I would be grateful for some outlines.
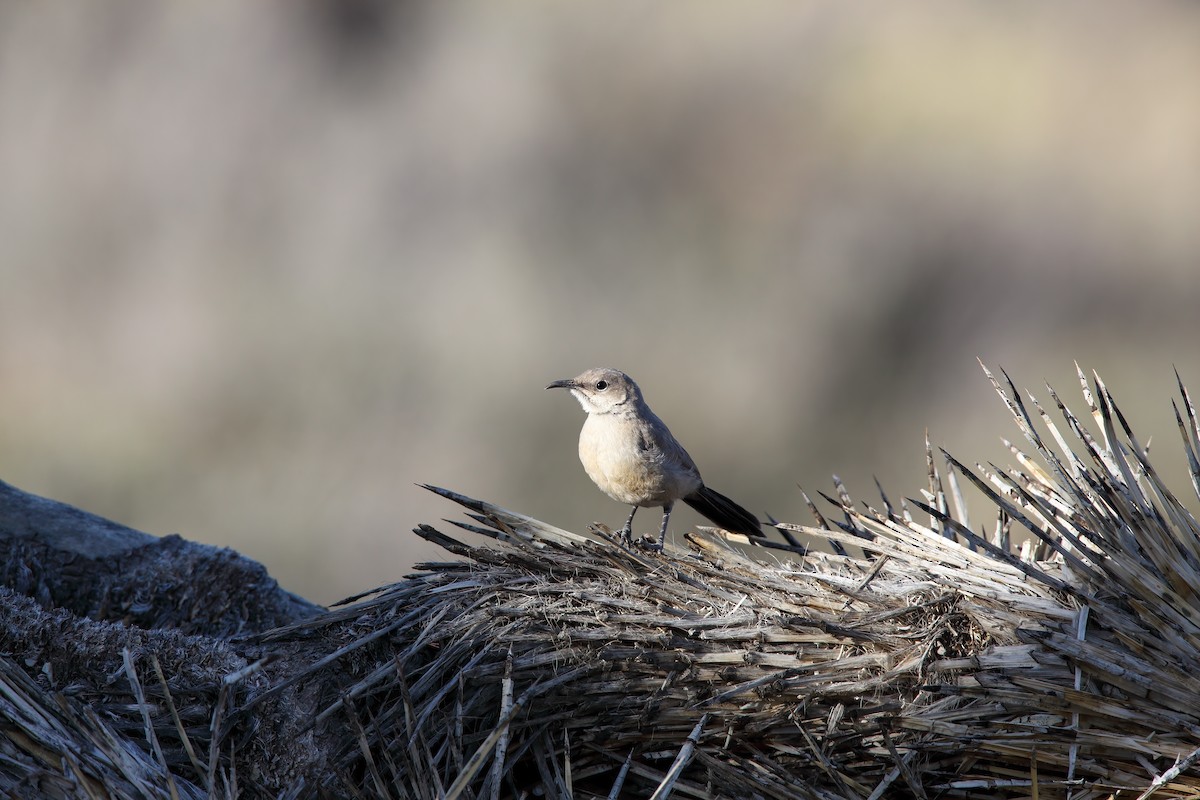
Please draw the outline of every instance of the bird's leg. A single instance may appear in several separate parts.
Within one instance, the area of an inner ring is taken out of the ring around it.
[[[673,501],[666,503],[663,507],[663,515],[661,523],[659,543],[658,551],[662,552],[665,546],[665,542],[666,538],[669,519],[673,506]]]
[[[632,522],[639,506],[634,505],[628,518],[621,532],[622,541],[628,544],[632,544]]]

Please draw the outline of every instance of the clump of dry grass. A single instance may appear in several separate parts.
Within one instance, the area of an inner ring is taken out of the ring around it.
[[[416,532],[461,559],[423,565],[414,576],[325,614],[243,641],[244,655],[273,661],[268,689],[251,691],[234,709],[225,695],[214,703],[208,755],[185,754],[169,735],[170,711],[161,698],[140,696],[110,714],[146,731],[136,749],[145,757],[147,785],[166,786],[170,775],[233,776],[254,795],[426,798],[569,797],[815,798],[942,797],[1180,797],[1200,795],[1200,526],[1157,476],[1104,385],[1079,373],[1094,433],[1050,393],[1065,423],[1060,427],[1032,397],[1023,402],[1010,381],[994,382],[1029,443],[1012,470],[965,466],[945,454],[945,470],[929,448],[929,485],[921,499],[877,508],[854,504],[839,485],[835,520],[812,507],[815,525],[778,524],[778,536],[736,543],[709,529],[687,536],[688,548],[659,553],[623,545],[603,526],[587,538],[446,490],[428,488],[468,508],[471,521],[453,523],[486,539],[473,544],[423,525]],[[320,756],[301,780],[287,786],[265,784],[250,755],[302,739]],[[1200,487],[1200,425],[1182,384],[1183,412],[1176,415],[1196,487]],[[999,510],[996,525],[977,531],[965,517],[960,480],[980,489]],[[806,550],[804,536],[828,541],[839,555]],[[29,687],[0,671],[7,695]],[[272,714],[308,709],[286,725]],[[289,737],[271,744],[271,731],[284,729]],[[179,797],[202,791],[180,783]]]
[[[432,489],[470,509],[473,522],[457,526],[493,539],[499,546],[472,546],[423,525],[416,531],[464,560],[423,566],[424,571],[345,611],[373,633],[374,666],[321,713],[355,721],[340,760],[341,773],[387,797],[517,797],[537,786],[549,796],[626,796],[871,798],[883,796],[1106,796],[1118,790],[1153,790],[1162,798],[1200,793],[1200,775],[1192,766],[1200,745],[1200,601],[1200,531],[1191,515],[1160,482],[1103,384],[1079,374],[1099,435],[1092,435],[1051,393],[1066,421],[1065,435],[1032,397],[1026,406],[1011,383],[997,385],[1033,450],[1013,449],[1018,469],[968,468],[948,456],[944,478],[930,451],[929,490],[910,506],[873,508],[835,500],[843,519],[833,524],[814,509],[817,526],[777,525],[786,537],[814,536],[866,557],[805,553],[802,544],[755,543],[795,551],[787,563],[771,564],[708,532],[687,537],[693,551],[658,555],[621,546],[605,528],[592,541],[443,489]],[[994,530],[977,533],[962,516],[957,473],[984,492],[1000,511]],[[1187,394],[1180,426],[1195,474],[1198,428]],[[1014,549],[1014,526],[1034,537]],[[1036,431],[1034,416],[1042,419],[1055,449]]]

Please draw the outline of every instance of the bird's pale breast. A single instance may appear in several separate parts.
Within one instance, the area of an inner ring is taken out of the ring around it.
[[[621,416],[590,414],[584,423],[579,440],[579,457],[588,475],[598,487],[614,500],[628,505],[657,506],[680,499],[699,488],[701,480],[674,464],[663,464],[668,455],[654,448],[647,450],[636,421]]]

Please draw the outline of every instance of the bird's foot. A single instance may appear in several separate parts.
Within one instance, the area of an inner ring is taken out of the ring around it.
[[[653,553],[663,553],[663,541],[657,540],[652,536],[648,534],[642,536],[637,542],[638,546],[644,550]]]
[[[623,544],[628,546],[632,546],[634,541],[632,533],[631,526],[627,525],[620,530],[620,538]]]

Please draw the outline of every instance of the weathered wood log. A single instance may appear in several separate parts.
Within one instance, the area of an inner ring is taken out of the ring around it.
[[[230,550],[188,541],[178,536],[157,537],[127,527],[69,505],[27,493],[0,480],[0,585],[34,598],[45,607],[61,608],[94,620],[119,620],[145,629],[168,628],[217,636],[266,630],[317,614],[324,609],[280,588],[261,565]]]
[[[786,539],[742,543],[784,552],[782,562],[703,529],[664,554],[619,544],[603,526],[583,537],[445,490],[432,489],[468,508],[474,544],[422,525],[416,531],[460,560],[421,565],[419,573],[328,612],[291,597],[231,555],[205,562],[216,574],[253,575],[264,600],[224,592],[207,608],[203,586],[164,592],[118,565],[94,588],[76,595],[57,581],[89,580],[75,526],[98,526],[104,537],[98,558],[128,559],[142,547],[159,547],[167,556],[124,564],[172,563],[185,544],[161,544],[69,509],[56,526],[29,522],[25,512],[0,511],[0,527],[11,527],[4,577],[11,589],[0,595],[0,790],[19,797],[365,796],[372,797],[644,796],[797,798],[1106,796],[1114,792],[1183,798],[1200,790],[1200,526],[1158,478],[1099,380],[1084,391],[1098,430],[1092,434],[1060,404],[1079,453],[1034,405],[1057,448],[1048,448],[1011,384],[999,388],[1033,449],[1013,471],[969,470],[950,458],[944,476],[930,450],[929,487],[922,500],[880,510],[855,505],[840,490],[840,522],[779,526]],[[978,487],[1000,511],[995,530],[973,530],[962,518],[956,473]],[[54,571],[40,549],[23,569],[17,556],[44,528],[75,549]],[[1185,392],[1179,429],[1199,483],[1200,427]],[[797,535],[835,543],[850,556],[802,552]],[[1031,541],[1010,548],[1022,527]]]
[[[213,738],[206,730],[218,706],[225,678],[249,670],[242,682],[231,685],[239,692],[268,688],[268,678],[250,665],[267,654],[234,637],[258,633],[322,613],[324,609],[280,588],[261,565],[230,550],[188,541],[176,536],[154,537],[57,501],[32,495],[0,481],[0,661],[3,717],[17,736],[0,740],[0,754],[8,757],[7,767],[0,766],[0,792],[17,797],[83,797],[94,788],[114,797],[169,796],[170,781],[183,796],[200,796],[234,760],[213,758],[213,774],[187,778],[170,774],[184,748],[181,742],[148,753],[138,706],[151,707],[134,693],[134,675],[154,681],[161,670],[184,729],[192,731],[190,745],[201,748],[197,763],[206,763],[203,750]],[[281,749],[287,757],[260,760],[255,770],[281,786],[304,776],[318,759],[298,746]],[[288,730],[288,717],[301,712],[290,695],[274,706],[280,733]],[[167,691],[153,684],[144,691],[160,701],[154,715],[161,723]]]

